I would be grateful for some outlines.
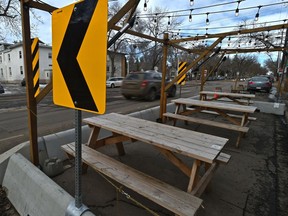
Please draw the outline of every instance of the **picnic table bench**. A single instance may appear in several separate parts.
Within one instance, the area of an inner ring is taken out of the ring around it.
[[[173,119],[175,127],[177,120],[182,120],[186,122],[190,122],[212,126],[226,129],[233,130],[239,132],[239,135],[236,142],[236,147],[239,147],[240,140],[243,135],[248,132],[249,128],[247,126],[249,122],[249,114],[254,113],[257,107],[234,104],[228,104],[219,102],[211,101],[204,101],[196,100],[188,98],[179,98],[171,101],[175,104],[175,113],[164,113],[163,115],[168,118]],[[228,123],[215,121],[210,120],[197,117],[188,116],[194,113],[200,113],[198,112],[205,113],[214,112],[228,120]],[[228,113],[229,111],[235,112],[240,114],[241,120],[236,119],[237,115],[235,116]],[[182,106],[182,111],[180,110]]]
[[[111,113],[105,115],[83,119],[92,129],[87,146],[82,146],[83,162],[90,167],[133,190],[160,205],[168,209],[178,215],[194,215],[201,204],[202,200],[197,198],[203,193],[219,163],[229,163],[230,155],[223,153],[222,150],[228,139],[192,131],[167,125],[149,121],[125,115]],[[181,170],[190,179],[187,188],[187,192],[181,190],[126,165],[97,151],[99,147],[107,145],[116,144],[119,155],[124,155],[125,151],[123,141],[140,141],[148,145],[152,145],[168,159],[173,164]],[[176,154],[184,155],[194,159],[193,166],[186,165]],[[70,155],[74,156],[74,144],[69,144],[62,147],[64,151]],[[99,134],[101,128],[110,131],[112,135],[100,139]],[[205,166],[205,172],[203,176],[199,178],[199,170],[201,166]]]
[[[200,96],[201,100],[210,100],[208,101],[215,100],[228,99],[227,101],[233,102],[234,102],[241,105],[248,105],[252,104],[251,99],[255,98],[255,95],[253,94],[245,94],[237,93],[225,92],[207,91],[200,91]],[[226,101],[227,100],[224,100],[222,101]],[[208,97],[209,96],[211,97]]]

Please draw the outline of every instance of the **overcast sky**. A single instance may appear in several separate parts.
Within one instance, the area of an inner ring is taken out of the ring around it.
[[[194,36],[197,34],[203,35],[207,32],[210,34],[222,32],[226,32],[235,30],[235,27],[244,21],[251,23],[254,19],[260,5],[259,15],[259,19],[256,23],[268,26],[283,23],[283,20],[288,20],[288,1],[278,0],[247,0],[239,2],[239,15],[235,17],[235,11],[238,5],[237,0],[232,1],[230,0],[194,0],[194,4],[190,6],[190,0],[147,0],[147,11],[144,11],[144,4],[145,0],[141,0],[137,8],[140,12],[139,17],[145,17],[150,12],[155,10],[155,7],[159,7],[168,12],[175,12],[167,15],[174,17],[176,14],[182,22],[181,26],[177,27],[177,29],[169,29],[170,32],[175,32],[180,30],[180,32],[184,37],[189,35]],[[43,24],[39,24],[37,32],[33,33],[33,37],[39,37],[44,42],[48,44],[52,44],[51,38],[52,36],[51,29],[51,16],[49,13],[37,10],[43,21]],[[76,2],[75,0],[43,0],[44,2],[56,7],[60,8]],[[126,0],[120,0],[118,1],[122,6],[128,1]],[[189,22],[189,15],[192,8],[192,22]],[[209,25],[206,25],[207,14],[208,12]],[[210,5],[217,5],[220,4],[220,6],[206,7]],[[114,4],[114,1],[109,1],[109,4]],[[268,6],[270,4],[276,4],[280,3],[282,4]],[[181,10],[184,12],[176,12]],[[167,24],[168,22],[168,16],[167,18]]]
[[[177,15],[183,15],[178,18],[184,23],[176,29],[170,31],[175,31],[182,28],[181,33],[192,36],[197,34],[194,32],[204,35],[208,27],[208,33],[225,32],[235,30],[235,26],[239,26],[240,23],[244,21],[251,22],[254,20],[259,5],[261,5],[258,23],[262,23],[275,21],[275,23],[266,23],[266,25],[274,25],[282,22],[276,22],[277,21],[288,19],[288,3],[286,3],[286,7],[284,7],[286,1],[278,0],[263,0],[259,1],[255,0],[250,0],[242,1],[239,5],[239,14],[237,18],[235,15],[235,10],[237,6],[237,1],[207,0],[204,1],[200,0],[194,0],[194,5],[190,7],[190,0],[147,0],[147,12],[143,11],[144,5],[144,0],[141,0],[138,8],[141,12],[139,16],[145,16],[150,10],[154,11],[155,7],[159,7],[166,11],[172,11],[187,10],[180,13],[168,14],[172,16]],[[46,12],[39,12],[44,22],[38,26],[38,31],[34,34],[46,43],[51,44],[51,15]],[[45,2],[56,7],[62,7],[77,2],[72,0],[64,0],[60,1],[52,0],[46,0]],[[210,5],[223,4],[231,2],[228,4],[210,8],[204,8]],[[192,22],[189,22],[189,10],[193,8],[192,15]],[[207,16],[206,13],[210,13],[208,17],[211,24],[206,25],[206,20]],[[283,3],[283,4],[272,6],[266,6],[264,5],[274,4],[277,3]],[[119,0],[120,4],[125,4],[127,0]],[[113,2],[109,2],[109,4],[114,4]],[[204,15],[196,15],[201,13]],[[204,7],[203,10],[199,8]],[[245,9],[250,8],[252,9]],[[168,24],[168,17],[167,22]],[[193,29],[195,30],[188,30]]]

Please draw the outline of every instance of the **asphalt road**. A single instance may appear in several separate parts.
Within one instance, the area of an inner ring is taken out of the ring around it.
[[[26,99],[25,88],[18,85],[4,85],[5,91],[7,93],[0,95],[0,154],[25,141],[29,140],[29,127],[27,115]],[[64,108],[53,104],[52,93],[50,93],[37,105],[38,129],[38,137],[57,132],[69,129],[74,128],[75,111],[72,109]],[[115,88],[113,89],[107,88],[106,109],[106,113],[115,112],[125,114],[145,109],[152,107],[159,106],[159,99],[152,102],[148,102],[143,100],[125,100],[120,93],[120,88]],[[189,97],[197,95],[199,91],[199,82],[192,81],[181,87],[181,96],[180,93],[180,88],[178,88],[176,98],[181,97]],[[231,89],[231,82],[211,81],[213,82],[207,82],[205,89],[212,90],[219,86],[225,89]],[[82,117],[84,118],[95,115],[95,114],[87,112],[82,112]],[[168,103],[172,98],[168,98]]]

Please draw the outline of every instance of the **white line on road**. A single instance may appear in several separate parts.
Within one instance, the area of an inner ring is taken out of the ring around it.
[[[0,140],[0,142],[3,141],[9,140],[10,139],[14,139],[15,138],[24,136],[24,134],[21,134],[19,135],[6,138]]]

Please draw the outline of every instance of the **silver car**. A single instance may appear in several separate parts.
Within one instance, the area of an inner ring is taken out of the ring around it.
[[[248,82],[247,87],[247,91],[251,92],[256,91],[263,91],[270,92],[271,88],[272,88],[272,84],[270,80],[266,77],[262,76],[254,76],[256,77],[252,77]]]
[[[124,77],[113,77],[109,78],[106,82],[106,87],[112,88],[116,87],[120,87],[122,84],[122,80],[123,82]]]

